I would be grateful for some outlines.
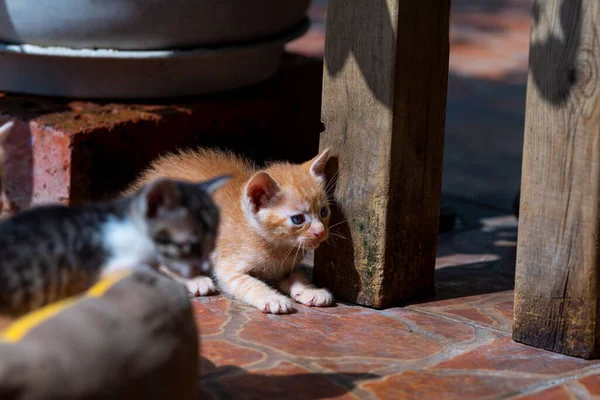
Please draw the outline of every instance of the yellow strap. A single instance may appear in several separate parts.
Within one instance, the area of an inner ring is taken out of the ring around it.
[[[0,335],[0,340],[6,341],[14,343],[19,341],[24,337],[35,327],[39,325],[58,314],[62,311],[80,302],[86,297],[91,297],[98,298],[105,294],[111,287],[124,278],[130,275],[131,270],[120,270],[104,278],[91,288],[82,296],[65,299],[48,305],[30,313],[18,319],[4,330]]]
[[[127,269],[122,269],[115,272],[105,277],[88,290],[85,296],[88,297],[100,297],[104,295],[111,287],[119,281],[123,279],[131,274],[131,270]]]

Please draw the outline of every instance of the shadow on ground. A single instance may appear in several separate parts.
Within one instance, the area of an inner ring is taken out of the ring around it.
[[[353,390],[356,386],[356,382],[366,380],[378,378],[378,375],[366,373],[306,373],[284,374],[271,373],[259,374],[250,372],[240,367],[232,365],[216,367],[214,363],[206,358],[201,357],[201,370],[202,374],[199,380],[198,399],[214,398],[225,399],[239,398],[260,400],[268,398],[285,400],[289,399],[302,400],[331,398],[341,396]]]

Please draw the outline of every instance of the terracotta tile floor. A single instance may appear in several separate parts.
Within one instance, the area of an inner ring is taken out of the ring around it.
[[[343,304],[330,308],[310,308],[298,305],[296,314],[282,316],[266,315],[252,308],[222,296],[203,298],[193,301],[201,333],[202,365],[201,389],[203,398],[280,399],[352,398],[357,399],[468,399],[523,397],[541,399],[589,398],[600,393],[600,362],[580,360],[536,349],[513,342],[510,337],[512,316],[516,228],[515,218],[494,209],[470,204],[457,199],[450,199],[451,204],[457,208],[463,225],[479,223],[477,227],[464,228],[441,236],[437,262],[437,296],[429,301],[380,311]]]
[[[510,214],[510,204],[519,186],[528,44],[530,0],[452,0],[451,46],[443,188],[445,202],[458,211],[459,229],[440,237],[436,270],[436,296],[431,300],[380,311],[343,304],[321,309],[297,305],[297,313],[284,316],[265,315],[255,309],[221,296],[196,299],[193,303],[201,337],[201,372],[198,399],[497,399],[577,399],[600,398],[600,361],[585,361],[520,345],[511,340],[515,254],[517,222]],[[323,57],[326,0],[316,0],[310,12],[314,25],[307,35],[288,46],[290,50],[317,57]]]
[[[437,296],[429,301],[381,311],[340,304],[332,308],[320,309],[298,306],[298,313],[286,316],[265,315],[256,310],[221,296],[198,299],[194,303],[202,338],[202,357],[201,398],[278,399],[356,398],[363,399],[477,399],[498,398],[541,399],[585,399],[600,395],[600,364],[559,355],[514,343],[511,339],[515,253],[517,222],[510,214],[510,204],[519,187],[528,45],[530,0],[452,0],[451,55],[443,188],[445,202],[453,206],[459,217],[459,230],[440,236],[436,276]],[[288,49],[318,57],[322,57],[326,1],[317,0],[311,10],[314,26],[307,35],[290,45]]]

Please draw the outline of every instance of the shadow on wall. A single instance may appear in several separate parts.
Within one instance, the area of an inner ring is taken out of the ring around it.
[[[462,19],[463,14],[470,14],[484,12],[486,16],[508,12],[530,16],[532,0],[452,0],[451,5],[451,29],[464,28],[468,31],[460,37],[468,40],[472,30],[497,31],[507,28],[487,18],[482,19],[472,18]],[[342,44],[336,43],[336,47],[325,50],[325,58],[327,65],[327,73],[331,76],[335,76],[343,67],[346,63],[346,59],[351,55],[356,58],[358,66],[370,89],[377,99],[389,107],[391,100],[387,95],[388,91],[384,81],[377,78],[385,73],[374,74],[373,71],[385,71],[385,67],[390,65],[389,60],[383,57],[375,57],[369,52],[353,52],[353,40],[346,40]],[[384,23],[380,26],[371,28],[379,30],[379,35],[366,38],[361,37],[356,39],[361,47],[366,45],[361,41],[370,39],[374,41],[369,47],[375,49],[381,48],[380,40],[384,38],[391,38],[393,34],[390,11],[385,2],[380,12],[386,15],[380,18]],[[353,7],[343,7],[342,11],[347,14],[336,15],[336,18],[327,20],[328,24],[340,24],[332,28],[349,38],[353,38],[353,32],[349,31],[350,26],[343,22],[355,17],[352,13]],[[428,40],[429,32],[425,30],[421,33],[423,40]],[[322,7],[327,5],[328,1],[320,0],[315,3]],[[404,49],[412,54],[413,52],[408,49]],[[401,15],[400,18],[409,18]]]
[[[355,45],[361,48],[369,48],[382,50],[388,47],[391,51],[393,36],[392,22],[387,3],[383,2],[383,6],[378,8],[384,15],[376,19],[382,21],[381,26],[371,27],[379,31],[379,35],[358,36],[352,30],[354,26],[345,22],[357,18],[353,13],[360,7],[337,7],[341,14],[327,20],[327,28],[337,32],[349,40],[336,41],[335,46],[328,47],[326,42],[325,53],[326,73],[335,77],[347,63],[350,56],[354,57],[363,77],[376,98],[388,108],[392,107],[390,93],[386,77],[392,75],[392,51],[382,52],[377,58],[370,52],[366,51],[358,52],[353,48]],[[372,43],[363,43],[368,39]],[[390,43],[380,43],[386,40]]]
[[[560,105],[568,100],[572,89],[576,84],[578,80],[584,80],[580,75],[591,72],[578,68],[577,61],[578,52],[580,45],[582,15],[581,14],[581,0],[563,0],[560,5],[560,10],[556,14],[552,8],[557,2],[547,2],[537,1],[533,6],[532,39],[530,50],[530,69],[534,83],[544,99],[555,105]],[[555,24],[552,20],[557,14],[560,21],[560,31],[552,28]],[[581,67],[585,67],[584,62]]]
[[[356,386],[357,381],[380,378],[378,375],[366,373],[305,373],[285,375],[267,374],[256,374],[234,365],[229,365],[218,367],[208,359],[201,357],[201,376],[199,380],[199,385],[197,398],[238,398],[262,400],[266,399],[295,400],[303,400],[332,398],[340,396],[353,390]]]

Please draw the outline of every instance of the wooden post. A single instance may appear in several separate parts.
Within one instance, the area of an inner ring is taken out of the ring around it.
[[[316,282],[332,290],[337,299],[377,308],[383,308],[414,298],[430,295],[434,292],[434,269],[438,232],[449,51],[449,0],[330,0],[328,6],[323,91],[322,118],[325,128],[320,141],[320,148],[330,147],[333,156],[330,167],[339,171],[332,192],[336,205],[333,213],[330,243],[322,245],[316,252],[314,273]]]
[[[596,0],[536,0],[533,11],[524,149],[515,293],[514,340],[537,347],[569,355],[587,358],[597,357],[600,335],[599,300],[600,258],[599,243],[600,221],[600,38],[597,30],[600,25],[600,3]]]

